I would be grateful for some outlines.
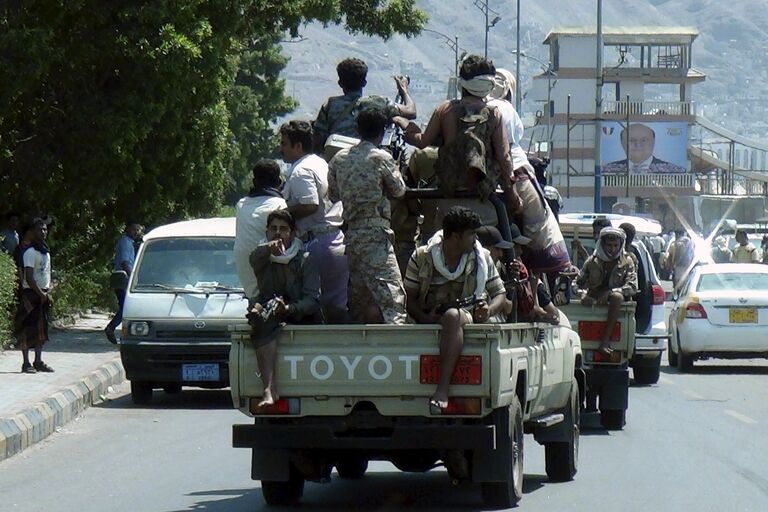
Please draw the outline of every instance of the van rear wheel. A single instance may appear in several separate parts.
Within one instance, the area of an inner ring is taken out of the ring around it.
[[[153,392],[153,388],[151,382],[141,381],[130,381],[132,403],[136,405],[145,405],[151,403]]]
[[[506,471],[502,481],[494,482],[482,482],[481,487],[483,501],[489,506],[495,508],[512,508],[522,499],[523,489],[523,423],[522,410],[519,400],[516,395],[508,409],[508,427],[506,431],[497,433],[497,447],[508,447]],[[493,414],[506,413],[503,409],[497,409]]]

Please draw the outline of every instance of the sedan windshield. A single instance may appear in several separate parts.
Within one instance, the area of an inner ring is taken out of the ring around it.
[[[757,290],[768,291],[768,274],[760,273],[724,273],[720,274],[706,274],[701,276],[698,283],[697,291],[728,291],[726,290],[738,291]]]
[[[233,250],[234,238],[170,238],[147,241],[139,264],[134,288],[161,292],[169,290],[180,292],[201,290],[219,292],[238,291],[242,290],[235,268]]]

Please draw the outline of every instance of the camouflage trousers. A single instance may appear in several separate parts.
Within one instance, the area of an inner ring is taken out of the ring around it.
[[[351,228],[345,233],[347,257],[350,277],[348,292],[348,301],[350,313],[358,321],[364,318],[365,306],[372,304],[378,305],[385,322],[389,324],[404,324],[406,320],[405,292],[393,246],[394,235],[392,230],[379,227]]]

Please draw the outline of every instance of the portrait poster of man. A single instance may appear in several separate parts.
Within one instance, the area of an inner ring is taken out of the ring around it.
[[[627,128],[626,123],[608,121],[601,124],[601,158],[603,174],[629,174],[682,173],[687,171],[687,152],[688,128],[686,123],[674,122],[651,122],[645,123],[631,122]]]

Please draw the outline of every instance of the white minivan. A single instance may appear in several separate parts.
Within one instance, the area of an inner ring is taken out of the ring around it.
[[[127,283],[120,346],[121,360],[130,383],[133,403],[145,404],[151,401],[154,388],[161,388],[170,393],[179,392],[182,386],[221,388],[229,385],[228,361],[230,346],[227,326],[244,321],[248,303],[237,275],[234,262],[235,218],[213,218],[179,222],[157,227],[146,235],[137,255],[134,271]]]

